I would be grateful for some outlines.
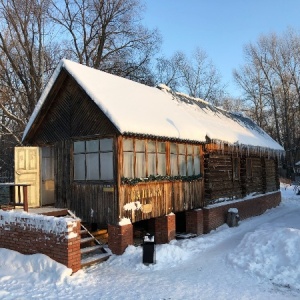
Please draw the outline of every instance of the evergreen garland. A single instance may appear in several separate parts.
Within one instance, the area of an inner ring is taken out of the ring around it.
[[[176,175],[178,176],[161,175],[150,175],[149,177],[143,178],[127,178],[123,177],[121,178],[121,182],[122,184],[135,185],[141,182],[145,182],[164,181],[176,181],[191,182],[198,179],[202,178],[202,175],[200,174],[196,175],[186,176]]]

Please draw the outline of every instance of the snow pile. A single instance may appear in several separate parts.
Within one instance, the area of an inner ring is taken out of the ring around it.
[[[300,230],[292,228],[276,228],[272,230],[268,229],[261,229],[251,233],[246,234],[245,236],[238,246],[228,257],[231,262],[249,272],[253,273],[271,280],[274,284],[290,288],[300,289]]]
[[[62,284],[66,278],[72,274],[72,269],[68,268],[65,266],[53,260],[47,256],[42,254],[24,255],[18,252],[1,248],[0,249],[0,285],[4,282],[12,280],[12,278],[17,278],[20,280],[37,281],[35,280],[43,281],[43,284],[50,283]]]
[[[68,226],[75,227],[77,226],[77,222],[72,218],[59,218],[51,216],[47,216],[35,214],[30,214],[23,211],[19,212],[15,210],[4,211],[2,209],[0,212],[0,226],[4,228],[5,230],[9,230],[10,224],[16,225],[17,223],[22,229],[28,228],[31,230],[40,230],[45,233],[52,233],[58,235],[64,234],[70,238],[77,237],[77,233],[73,233],[68,235],[68,231],[72,230],[67,228]]]
[[[82,270],[70,276],[71,270],[42,255],[22,255],[12,251],[1,249],[0,254],[0,299],[10,300],[19,299],[97,299],[101,300],[114,299],[130,300],[135,299],[195,299],[208,300],[215,299],[230,300],[234,299],[277,300],[300,299],[300,235],[300,196],[295,195],[294,186],[282,188],[282,203],[278,207],[269,210],[263,215],[243,220],[238,227],[230,228],[225,224],[208,234],[191,239],[184,240],[174,240],[167,244],[156,245],[156,264],[144,265],[142,261],[143,253],[143,247],[128,246],[123,255],[112,255],[108,261]]]

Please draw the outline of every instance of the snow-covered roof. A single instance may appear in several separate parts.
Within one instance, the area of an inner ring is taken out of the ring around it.
[[[66,70],[106,115],[122,134],[130,133],[202,142],[206,141],[207,137],[212,140],[237,145],[249,146],[280,151],[285,150],[279,144],[248,118],[242,115],[231,113],[215,107],[200,99],[173,92],[165,86],[151,87],[70,61],[63,58],[57,67],[44,90],[28,123],[24,132],[23,139],[24,140],[35,120],[49,93],[62,69]]]

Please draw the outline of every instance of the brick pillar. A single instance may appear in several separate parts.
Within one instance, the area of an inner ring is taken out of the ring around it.
[[[80,237],[81,222],[77,220],[77,226],[73,228],[73,224],[69,225],[68,228],[69,237],[67,241],[67,261],[66,265],[73,270],[73,273],[76,272],[81,269],[81,260],[80,243],[81,235]]]
[[[108,246],[112,253],[119,255],[123,254],[128,245],[132,245],[133,243],[133,225],[131,224],[121,225],[123,226],[117,225],[110,225],[109,223],[108,228]]]
[[[196,210],[186,211],[186,231],[187,233],[191,233],[199,235],[203,234],[203,210],[199,209]]]
[[[156,218],[154,220],[155,238],[155,242],[158,244],[162,244],[167,243],[174,239],[175,239],[176,229],[176,218],[175,214],[170,214],[165,216]]]

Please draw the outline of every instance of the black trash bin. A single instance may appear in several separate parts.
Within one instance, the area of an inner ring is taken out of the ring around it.
[[[155,262],[155,245],[154,236],[149,234],[148,234],[144,237],[143,242],[143,264],[147,265],[156,263]]]

